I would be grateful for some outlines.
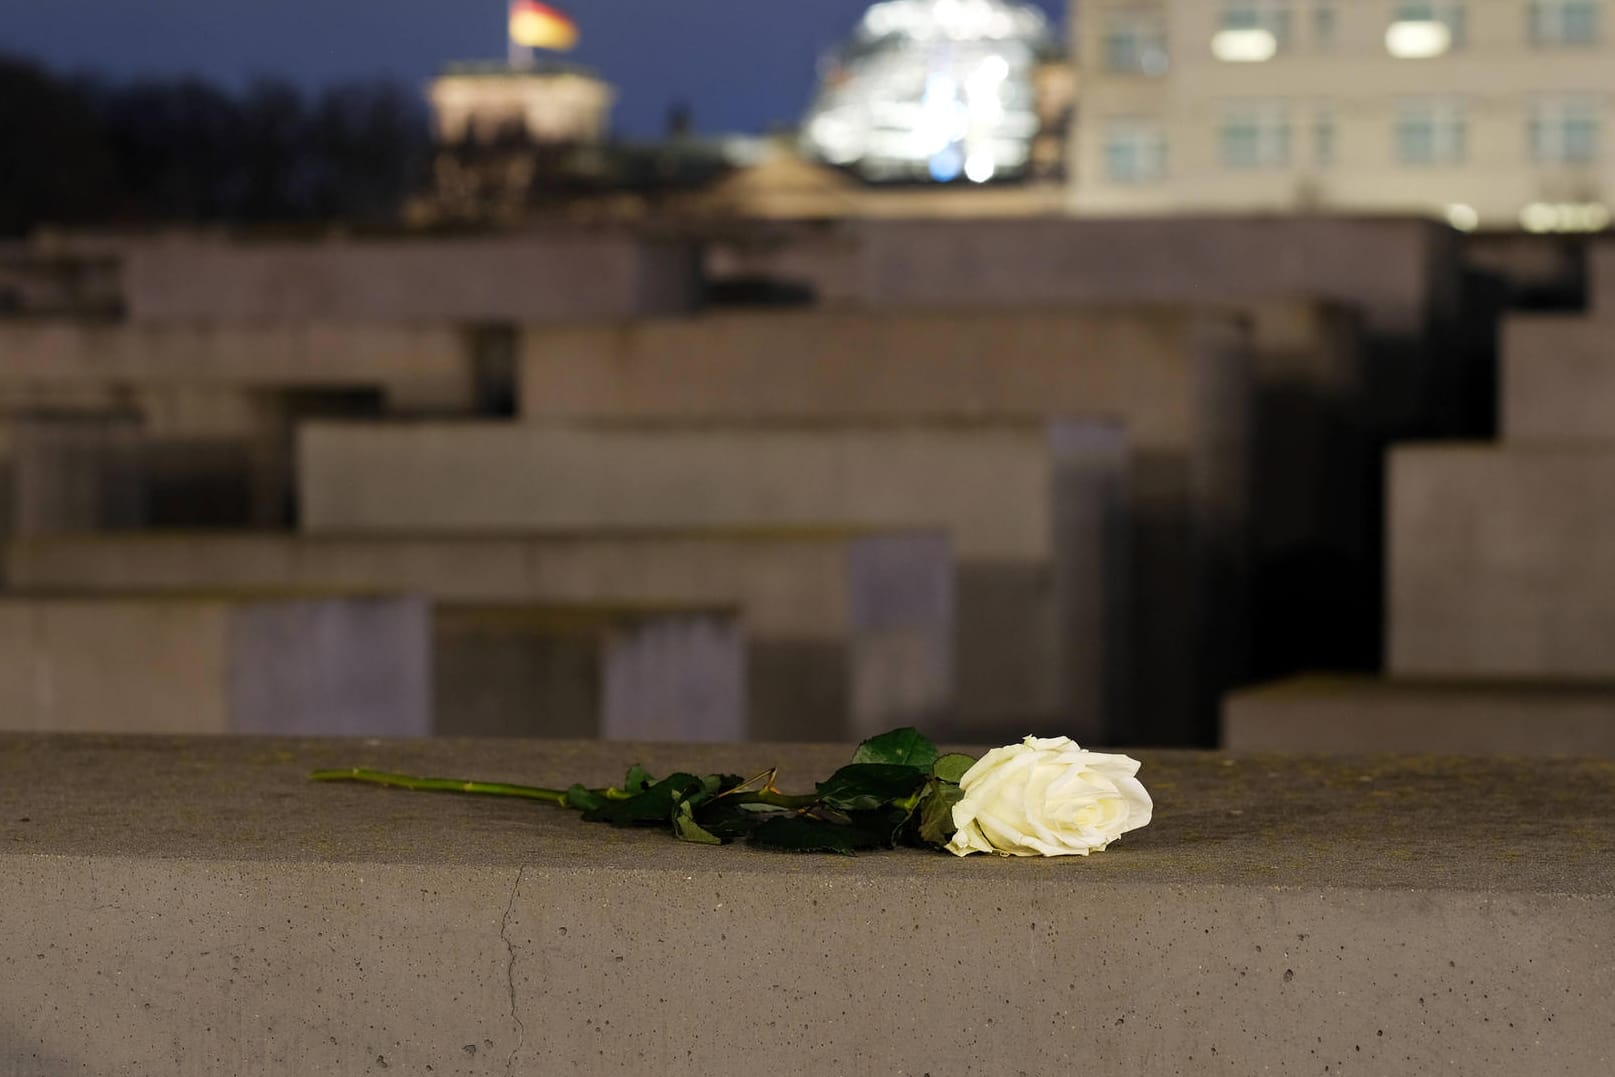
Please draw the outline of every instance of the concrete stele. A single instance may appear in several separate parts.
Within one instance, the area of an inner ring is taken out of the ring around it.
[[[749,737],[767,739],[870,734],[899,725],[934,720],[949,708],[953,686],[952,652],[956,602],[953,563],[945,535],[929,530],[874,531],[851,528],[775,529],[560,531],[497,535],[388,536],[189,533],[60,536],[10,545],[4,574],[10,586],[94,593],[139,587],[159,591],[217,588],[339,588],[420,593],[452,605],[499,603],[701,605],[733,605],[742,616],[747,640]]]
[[[410,1073],[618,1075],[650,1068],[677,1077],[733,1072],[976,1075],[1081,1072],[1150,1077],[1166,1073],[1364,1071],[1385,1077],[1602,1074],[1614,1064],[1615,770],[1609,762],[1415,758],[1338,760],[1145,752],[1141,776],[1157,797],[1154,822],[1092,857],[1008,862],[905,850],[844,859],[693,846],[647,830],[614,830],[547,805],[308,783],[310,768],[356,766],[543,785],[619,782],[626,765],[746,775],[782,763],[781,786],[797,791],[850,758],[851,746],[695,746],[0,737],[0,910],[0,1072],[24,1074]]]
[[[344,597],[304,598],[220,594],[212,596],[140,595],[89,597],[6,597],[0,600],[0,725],[13,731],[422,736],[431,729],[430,609],[425,600],[403,597]]]
[[[1390,459],[1388,671],[1394,676],[1615,679],[1615,529],[1615,450],[1589,447],[1444,445],[1402,447]]]

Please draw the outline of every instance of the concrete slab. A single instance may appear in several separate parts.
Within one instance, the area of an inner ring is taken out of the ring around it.
[[[769,740],[868,735],[902,724],[935,721],[951,707],[956,593],[953,561],[946,536],[935,530],[878,531],[849,528],[565,531],[497,535],[373,536],[180,533],[60,536],[14,544],[7,550],[5,576],[9,586],[90,593],[139,589],[188,591],[200,588],[328,588],[422,594],[450,603],[733,605],[745,621],[749,736]]]
[[[469,328],[446,323],[409,325],[345,322],[234,323],[204,320],[153,325],[32,320],[0,325],[0,387],[14,400],[24,389],[46,404],[71,389],[98,387],[156,392],[180,389],[247,392],[277,389],[373,389],[384,392],[391,412],[434,409],[440,413],[475,410],[475,335]]]
[[[371,321],[396,324],[440,321],[521,323],[631,317],[691,309],[699,300],[699,273],[695,252],[686,244],[642,238],[624,232],[558,231],[516,237],[250,242],[173,239],[133,242],[121,251],[128,320],[138,324],[208,321]]]
[[[679,1077],[721,1072],[976,1075],[1094,1070],[1125,1077],[1208,1072],[1371,1072],[1378,1075],[1604,1073],[1615,1063],[1615,1030],[1606,1019],[1615,970],[1615,763],[1580,761],[1253,757],[1144,753],[1144,775],[1157,799],[1155,823],[1094,858],[1017,862],[902,851],[847,860],[689,846],[648,831],[611,831],[547,806],[306,783],[310,767],[355,765],[539,783],[616,781],[628,763],[749,773],[783,761],[785,787],[797,789],[846,759],[848,747],[614,746],[495,742],[401,743],[8,737],[0,743],[0,1072],[23,1074],[286,1072],[346,1075],[384,1072],[618,1074],[648,1067]]]
[[[146,471],[139,457],[144,443],[139,418],[126,413],[28,416],[6,424],[5,448],[9,473],[7,487],[10,502],[6,515],[12,534],[35,535],[137,527],[146,521],[148,510]]]
[[[1445,445],[1403,447],[1390,460],[1388,671],[1394,676],[1615,679],[1615,451],[1586,447]]]
[[[1199,630],[1200,573],[1214,574],[1222,566],[1199,553],[1189,505],[1205,515],[1239,513],[1243,496],[1237,444],[1196,463],[1167,461],[1144,476],[1116,474],[1126,461],[1114,423],[959,422],[880,424],[682,424],[571,428],[484,424],[312,424],[301,429],[299,450],[305,532],[389,534],[572,528],[850,525],[945,529],[959,563],[956,664],[959,720],[968,728],[999,730],[1033,715],[1067,714],[1065,651],[1091,642],[1063,637],[1068,601],[1090,602],[1121,579],[1109,531],[1068,527],[1070,502],[1090,498],[1092,514],[1127,505],[1114,490],[1121,481],[1149,483],[1151,564],[1167,564],[1150,586],[1180,588],[1149,626],[1174,642],[1161,661],[1197,665],[1204,656],[1188,634]],[[1180,694],[1176,706],[1147,711],[1177,729],[1187,724],[1198,668],[1182,682],[1157,674]]]
[[[1615,758],[1615,683],[1535,682],[1310,675],[1230,694],[1223,703],[1223,747],[1238,752],[1298,752],[1342,754],[1447,752],[1452,754],[1545,757]]]
[[[1615,313],[1615,243],[1606,238],[1599,238],[1588,244],[1588,296],[1589,306],[1594,313],[1604,315]]]
[[[1615,444],[1615,317],[1512,315],[1504,322],[1502,349],[1501,434],[1508,443],[1549,443],[1582,442]]]
[[[1375,332],[1418,333],[1455,313],[1462,237],[1442,224],[1418,219],[1314,216],[1171,215],[1125,219],[1024,218],[1015,220],[885,220],[848,223],[835,228],[801,226],[793,232],[772,228],[754,238],[743,233],[713,247],[707,258],[715,271],[778,279],[808,287],[825,303],[891,309],[922,307],[1060,306],[1086,303],[1231,302],[1288,297],[1335,300],[1361,308]]]
[[[424,600],[396,597],[215,596],[0,597],[0,728],[51,732],[232,733],[420,736],[431,731],[430,611]]]
[[[733,610],[666,607],[500,605],[439,604],[434,611],[432,667],[434,691],[433,732],[441,736],[590,738],[687,742],[749,740],[746,653],[743,629]]]

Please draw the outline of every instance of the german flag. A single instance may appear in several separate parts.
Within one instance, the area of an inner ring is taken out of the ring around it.
[[[579,37],[578,27],[571,19],[558,10],[536,0],[512,0],[509,11],[509,36],[512,43],[522,47],[561,51],[571,50],[577,44]]]

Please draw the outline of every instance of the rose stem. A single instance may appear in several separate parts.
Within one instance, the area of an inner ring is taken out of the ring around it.
[[[566,807],[565,791],[541,787],[448,778],[427,778],[355,767],[350,768],[314,770],[309,779],[316,781],[352,781],[413,790],[534,799]],[[733,802],[741,804],[761,804],[797,810],[817,804],[816,795],[792,796],[771,788],[733,796]],[[590,791],[609,800],[627,799],[628,795],[618,788],[608,787]]]
[[[315,770],[310,775],[310,779],[316,781],[352,781],[413,790],[445,792],[536,799],[565,807],[565,791],[539,787],[502,783],[442,778],[428,778],[354,767],[354,768]],[[598,794],[607,795],[603,789]]]

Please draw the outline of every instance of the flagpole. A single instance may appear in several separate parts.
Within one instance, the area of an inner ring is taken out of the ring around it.
[[[525,69],[532,68],[536,62],[534,50],[530,47],[525,47],[517,43],[511,35],[510,16],[514,6],[507,1],[506,7],[507,41],[507,59],[509,67],[513,69]]]

